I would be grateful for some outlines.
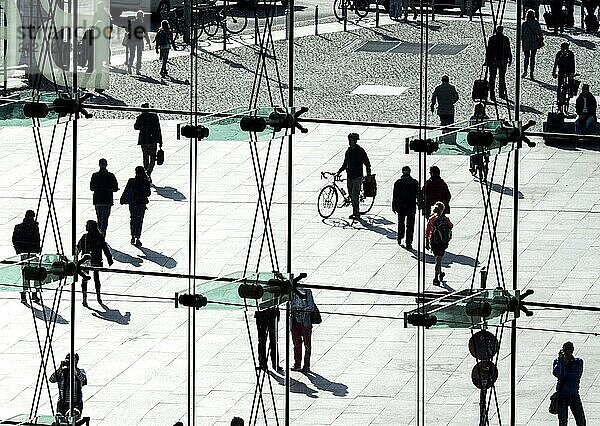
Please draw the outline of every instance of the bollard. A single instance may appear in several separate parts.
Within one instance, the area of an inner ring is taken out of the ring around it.
[[[318,35],[318,23],[319,7],[317,4],[315,7],[315,30],[314,34],[317,35]]]
[[[259,29],[258,16],[255,16],[255,31],[254,40],[254,44],[256,45],[260,44],[258,43],[259,33]]]
[[[375,4],[376,6],[376,28],[379,28],[379,0],[377,0]]]
[[[482,268],[480,272],[481,288],[482,289],[486,289],[488,272],[487,272],[486,268]]]
[[[288,40],[289,38],[289,8],[286,8],[285,13],[285,39]]]

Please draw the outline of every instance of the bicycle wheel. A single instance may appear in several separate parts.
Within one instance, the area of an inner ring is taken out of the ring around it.
[[[333,5],[333,11],[335,16],[338,21],[343,21],[344,17],[344,8],[346,8],[346,13],[347,13],[349,6],[349,0],[334,0]]]
[[[369,11],[369,7],[370,5],[369,0],[355,0],[354,2],[354,6],[356,15],[362,18],[366,17]]]
[[[324,219],[328,218],[332,215],[335,210],[337,206],[338,196],[336,189],[333,185],[326,185],[320,192],[318,196],[318,200],[317,204],[319,215]]]
[[[209,9],[204,12],[201,19],[201,28],[207,35],[210,38],[214,37],[217,33],[220,27],[220,23],[218,14],[212,9]]]
[[[364,214],[368,213],[372,208],[374,204],[375,197],[365,197],[363,192],[361,188],[361,190],[359,200],[359,211],[361,215]]]
[[[240,34],[247,26],[248,22],[248,18],[245,12],[237,8],[230,7],[226,10],[226,14],[225,18],[226,22],[226,28],[229,33],[236,34]]]

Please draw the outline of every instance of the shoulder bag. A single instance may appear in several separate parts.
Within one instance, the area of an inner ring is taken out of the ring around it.
[[[120,204],[123,205],[128,204],[132,204],[134,200],[134,190],[133,186],[129,180],[120,198]]]
[[[316,304],[314,304],[314,309],[310,314],[311,323],[314,324],[321,324],[322,322],[322,318],[319,310]]]

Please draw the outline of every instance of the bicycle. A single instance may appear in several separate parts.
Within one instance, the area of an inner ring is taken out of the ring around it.
[[[557,99],[557,103],[559,111],[565,113],[563,114],[568,115],[568,111],[570,100],[571,98],[576,96],[579,88],[580,82],[581,81],[575,78],[580,76],[577,74],[572,74],[565,77],[558,76]]]
[[[351,202],[350,196],[346,192],[338,183],[347,180],[344,179],[336,173],[330,172],[321,172],[321,179],[327,179],[333,176],[333,182],[328,184],[322,188],[318,196],[317,206],[319,214],[323,219],[329,218],[334,212],[336,208],[350,206]],[[365,197],[362,184],[359,197],[359,211],[361,215],[369,212],[374,204],[374,197]],[[338,203],[340,197],[340,193],[342,199],[340,203]]]
[[[347,11],[353,10],[356,15],[360,18],[364,18],[368,14],[370,2],[369,0],[334,0],[333,5],[333,11],[335,16],[338,21],[343,21],[345,13],[347,18]]]
[[[245,11],[229,5],[226,0],[223,7],[219,8],[213,5],[213,6],[203,11],[200,21],[200,29],[205,32],[208,37],[212,38],[218,33],[219,29],[225,27],[226,32],[233,34],[239,34],[244,31],[248,24],[248,17]]]
[[[169,26],[173,34],[173,40],[176,41],[179,37],[181,35],[183,39],[185,32],[189,31],[188,30],[188,26],[185,21],[184,12],[183,8],[173,8],[161,15],[163,19],[169,21]]]

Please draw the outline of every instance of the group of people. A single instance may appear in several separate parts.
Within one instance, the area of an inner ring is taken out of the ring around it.
[[[123,40],[123,44],[126,48],[126,63],[129,74],[133,74],[132,69],[135,63],[135,71],[137,75],[141,74],[142,57],[144,48],[144,40],[150,50],[151,44],[143,11],[139,10],[136,14],[136,18],[128,22],[128,26]],[[161,63],[160,77],[164,78],[168,76],[167,66],[170,49],[176,49],[173,33],[167,20],[162,20],[154,39],[155,49]]]
[[[144,218],[151,192],[151,174],[155,166],[158,146],[162,147],[162,136],[159,118],[156,113],[145,111],[138,116],[133,128],[139,130],[138,143],[141,148],[143,166],[135,166],[135,176],[129,179],[120,198],[120,203],[128,205],[130,213],[130,224],[131,244],[140,247],[142,244],[140,240]],[[114,193],[119,191],[118,181],[113,173],[108,170],[108,161],[102,157],[98,162],[99,170],[93,173],[90,180],[90,189],[93,194],[93,203],[96,214],[96,220],[88,220],[85,227],[86,232],[76,244],[79,255],[89,255],[90,266],[103,267],[103,254],[110,266],[113,262],[112,256],[105,240],[114,199]],[[15,225],[12,237],[13,246],[17,254],[24,260],[41,252],[41,242],[38,222],[35,219],[37,214],[32,210],[27,210],[22,223]],[[83,304],[87,307],[87,286],[90,276],[82,273],[82,284]],[[101,285],[98,270],[93,273],[98,302],[102,304],[101,295]],[[27,294],[31,288],[28,280],[23,280],[23,290],[21,294],[21,301],[27,304]],[[40,283],[35,282],[31,297],[32,301],[37,302]],[[142,108],[148,108],[149,104],[143,103]]]

